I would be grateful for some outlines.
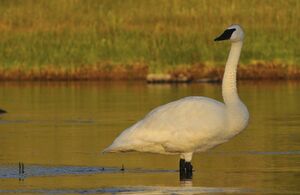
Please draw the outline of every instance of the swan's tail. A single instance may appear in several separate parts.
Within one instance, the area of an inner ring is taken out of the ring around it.
[[[122,148],[121,150],[120,148],[115,146],[116,145],[111,144],[113,145],[111,145],[103,150],[101,153],[103,154],[106,153],[113,153],[122,152]]]
[[[137,151],[131,148],[133,147],[127,146],[126,146],[111,144],[113,145],[111,145],[103,150],[101,153],[103,154],[106,153],[115,153],[128,152]]]
[[[105,154],[103,153],[108,153],[117,152],[113,150],[113,147],[112,149],[110,145],[109,147],[108,147],[101,151],[103,152],[100,153]]]

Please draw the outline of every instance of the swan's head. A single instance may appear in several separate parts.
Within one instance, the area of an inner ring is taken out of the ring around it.
[[[244,37],[244,33],[242,28],[239,25],[235,24],[236,25],[232,25],[227,28],[220,36],[214,39],[215,41],[230,40],[232,42],[234,42],[243,41]]]

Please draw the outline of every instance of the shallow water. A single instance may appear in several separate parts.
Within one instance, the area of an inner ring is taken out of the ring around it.
[[[7,110],[8,114],[0,116],[0,194],[14,193],[29,194],[35,193],[50,194],[95,194],[100,193],[109,194],[114,193],[137,194],[190,194],[227,192],[228,193],[300,193],[300,82],[239,82],[239,91],[241,97],[248,107],[251,115],[249,126],[245,131],[230,141],[208,152],[194,155],[193,162],[195,170],[192,181],[180,182],[177,170],[178,162],[178,157],[139,153],[102,155],[100,152],[124,129],[140,119],[154,107],[190,95],[202,95],[221,100],[221,88],[219,84],[161,85],[148,85],[143,83],[73,82],[1,82],[0,87],[0,107]],[[19,174],[19,162],[24,162],[24,173]],[[123,164],[126,171],[120,170]]]

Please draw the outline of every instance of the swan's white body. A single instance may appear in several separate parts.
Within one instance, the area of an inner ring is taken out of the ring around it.
[[[110,146],[102,152],[126,152],[130,151],[147,152],[165,154],[180,154],[182,159],[187,161],[191,161],[193,153],[205,151],[227,141],[231,138],[239,133],[247,126],[249,115],[246,107],[239,98],[236,87],[236,70],[243,42],[243,31],[238,25],[234,25],[228,28],[236,28],[230,39],[232,42],[230,53],[226,65],[222,87],[222,92],[224,103],[205,97],[187,97],[161,106],[154,109],[141,120],[121,133]]]

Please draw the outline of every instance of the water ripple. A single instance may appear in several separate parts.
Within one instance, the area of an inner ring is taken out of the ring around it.
[[[100,194],[104,193],[117,194],[115,193],[124,194],[188,194],[211,193],[245,193],[254,192],[251,190],[235,188],[220,188],[198,187],[188,187],[190,188],[182,187],[163,187],[141,186],[133,186],[131,187],[116,187],[93,189],[44,189],[22,190],[0,190],[0,193],[32,193],[55,194]]]
[[[175,170],[162,170],[158,169],[154,170],[148,169],[129,169],[121,170],[120,168],[112,167],[94,167],[72,166],[49,166],[29,165],[25,165],[24,174],[21,175],[23,177],[48,176],[71,175],[87,175],[91,174],[112,173],[119,173],[124,172],[139,173],[154,173],[171,172],[175,172]],[[18,166],[0,166],[0,179],[3,178],[20,178],[20,175],[19,171]]]
[[[206,193],[204,194],[212,193],[210,194],[223,193],[229,193],[246,194],[250,193],[259,194],[265,193],[272,194],[291,194],[300,193],[297,191],[286,191],[264,190],[257,190],[244,188],[216,187],[176,187],[154,186],[132,186],[126,187],[120,186],[122,187],[108,187],[104,188],[86,189],[33,189],[25,190],[21,189],[9,190],[1,190],[0,188],[0,193],[31,193],[54,194],[104,194],[102,193],[109,194],[167,194],[199,194]]]

